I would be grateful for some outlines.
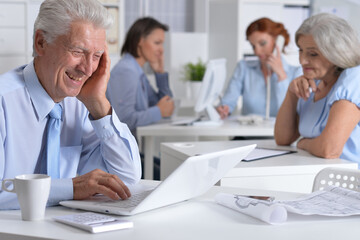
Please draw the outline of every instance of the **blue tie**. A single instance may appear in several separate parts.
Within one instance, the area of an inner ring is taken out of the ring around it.
[[[46,136],[47,142],[45,150],[45,154],[43,156],[40,173],[46,174],[54,178],[60,178],[59,164],[60,158],[60,138],[61,124],[62,108],[60,104],[55,104],[54,108],[53,108],[49,114],[49,119],[47,125],[47,134]]]

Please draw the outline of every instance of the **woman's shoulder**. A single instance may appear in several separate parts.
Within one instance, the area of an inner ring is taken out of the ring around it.
[[[352,102],[359,102],[360,100],[360,66],[355,66],[357,67],[354,67],[343,70],[334,86],[334,90],[332,95],[330,97],[331,102],[338,100],[344,99],[348,100]]]
[[[338,79],[337,84],[337,85],[342,86],[348,88],[352,88],[356,86],[360,86],[360,65],[358,66],[357,66],[343,70]],[[359,90],[360,92],[360,89]]]
[[[142,71],[141,67],[138,64],[134,58],[132,59],[128,57],[125,55],[115,64],[111,71],[111,74],[122,75],[141,75]]]

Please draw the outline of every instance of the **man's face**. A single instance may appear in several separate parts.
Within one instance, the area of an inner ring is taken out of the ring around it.
[[[106,34],[104,29],[94,27],[93,24],[81,21],[77,21],[72,23],[68,34],[57,37],[51,44],[45,43],[39,57],[39,61],[35,61],[35,69],[41,83],[52,99],[56,102],[62,101],[65,97],[72,96],[77,96],[81,90],[82,86],[98,67],[101,57],[105,49]]]

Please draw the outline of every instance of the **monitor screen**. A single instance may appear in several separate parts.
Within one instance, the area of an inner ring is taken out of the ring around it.
[[[194,110],[197,112],[202,112],[200,111],[206,110],[210,121],[217,122],[215,121],[220,121],[220,117],[213,105],[214,101],[218,99],[222,92],[223,87],[225,83],[226,77],[226,59],[215,59],[209,61],[206,67],[206,71],[202,81],[201,89],[196,102]]]

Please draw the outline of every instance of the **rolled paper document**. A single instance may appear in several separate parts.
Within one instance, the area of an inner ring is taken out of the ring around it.
[[[261,220],[270,224],[279,224],[284,223],[287,219],[287,211],[285,207],[280,204],[272,202],[268,200],[261,200],[243,196],[239,195],[230,194],[224,193],[220,193],[215,196],[215,201],[219,204],[235,210],[245,214]]]

